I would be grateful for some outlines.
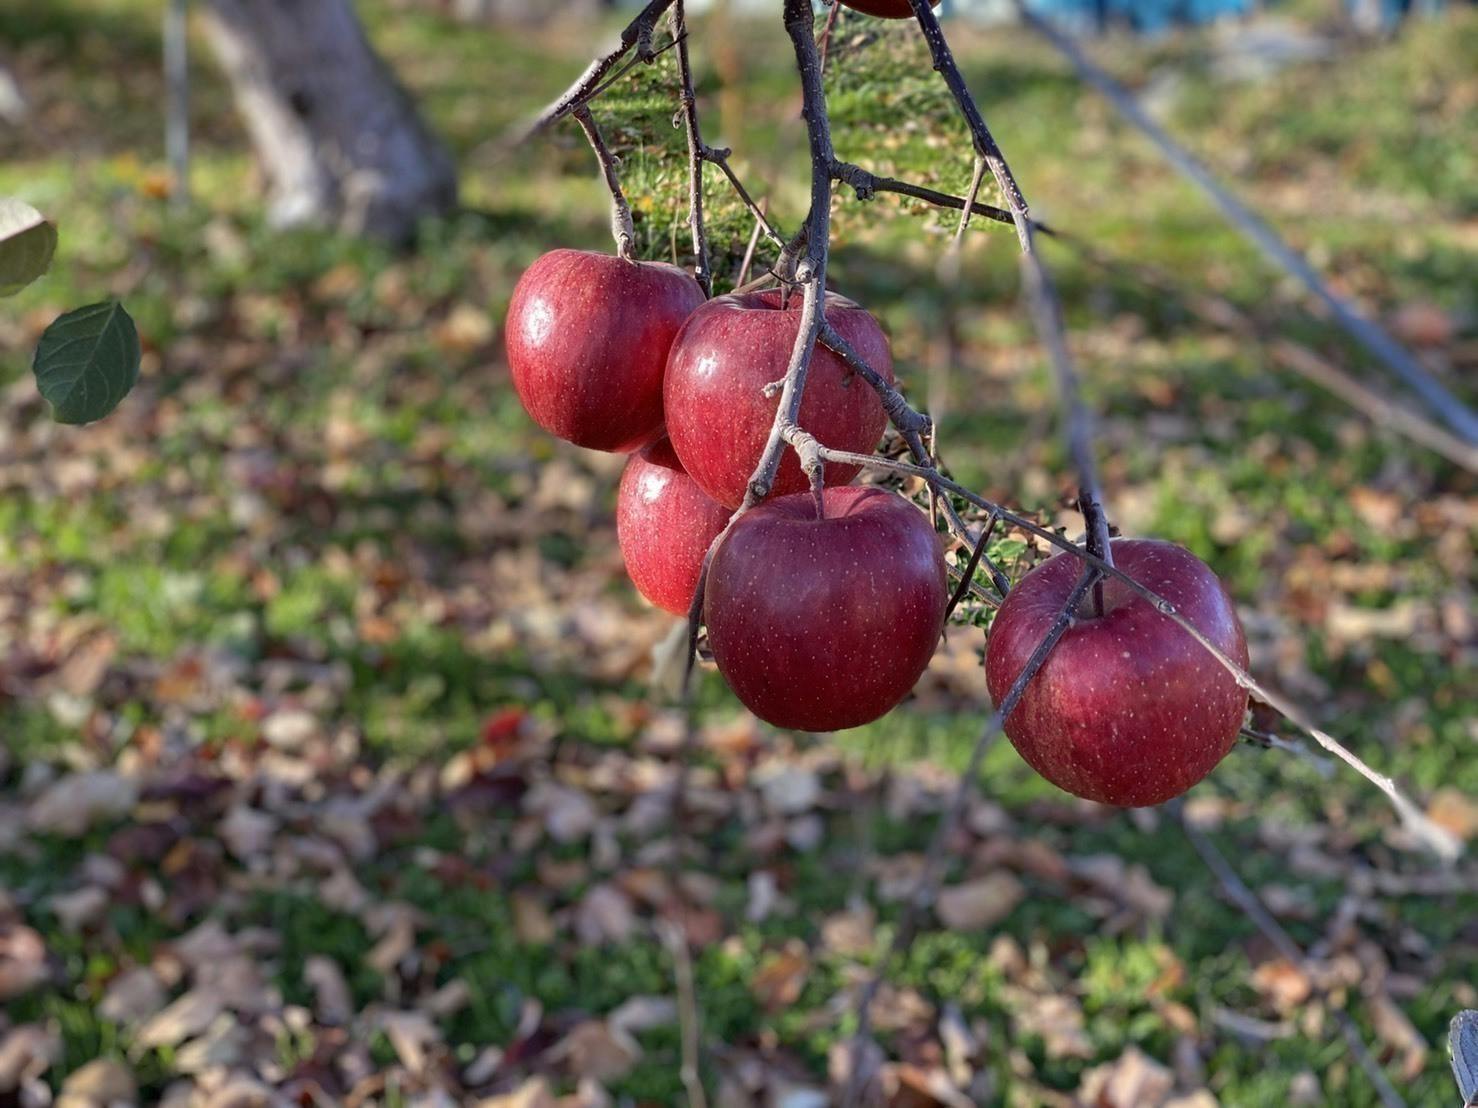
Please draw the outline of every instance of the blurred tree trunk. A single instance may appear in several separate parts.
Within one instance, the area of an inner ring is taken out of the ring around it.
[[[348,0],[209,0],[209,36],[233,90],[234,97],[269,183],[269,216],[277,224],[315,223],[394,240],[407,240],[420,217],[449,209],[456,201],[455,167],[448,153],[422,122],[414,105],[367,40]]]

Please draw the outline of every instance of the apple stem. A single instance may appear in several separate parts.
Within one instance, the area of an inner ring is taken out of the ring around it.
[[[573,115],[583,130],[598,160],[604,181],[611,195],[611,226],[619,257],[630,260],[633,256],[635,244],[634,223],[630,207],[621,188],[617,171],[618,160],[606,144],[587,106],[582,105],[574,110]]]

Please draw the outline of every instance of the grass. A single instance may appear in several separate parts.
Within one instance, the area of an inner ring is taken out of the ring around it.
[[[638,674],[594,668],[577,630],[539,630],[586,606],[613,605],[648,626],[614,578],[608,503],[616,469],[538,436],[513,399],[492,331],[459,340],[447,327],[457,308],[498,321],[520,268],[552,244],[601,245],[606,217],[583,148],[563,130],[495,164],[486,143],[579,69],[586,39],[549,34],[518,50],[415,8],[365,5],[372,33],[462,161],[467,211],[428,227],[415,254],[262,223],[241,136],[219,78],[202,62],[195,97],[197,206],[177,213],[148,191],[161,159],[155,14],[138,0],[70,0],[0,13],[0,34],[40,115],[37,128],[0,140],[0,192],[20,194],[58,220],[63,248],[49,278],[6,305],[12,339],[65,306],[121,294],[146,340],[145,384],[112,423],[67,439],[23,406],[30,469],[11,468],[0,503],[0,574],[29,601],[10,638],[39,643],[44,626],[88,620],[114,635],[119,659],[151,671],[201,649],[256,663],[290,655],[347,675],[333,718],[361,733],[372,762],[438,758],[476,743],[491,712],[520,705],[563,742],[624,750],[640,734]],[[1471,482],[1444,463],[1368,426],[1315,388],[1273,372],[1257,352],[1198,326],[1173,304],[1052,247],[1091,402],[1103,417],[1103,466],[1125,527],[1183,542],[1214,564],[1248,616],[1260,671],[1292,678],[1334,732],[1422,795],[1445,785],[1478,795],[1471,692],[1478,680],[1471,648],[1440,624],[1443,606],[1471,604]],[[1478,185],[1475,13],[1461,9],[1385,44],[1354,45],[1255,85],[1225,85],[1210,74],[1215,31],[1094,47],[1135,85],[1164,72],[1180,81],[1166,122],[1349,291],[1383,314],[1411,301],[1436,304],[1469,327],[1478,309],[1471,272]],[[1119,854],[1180,894],[1166,929],[1101,936],[1072,898],[1032,894],[991,933],[926,933],[889,980],[954,1003],[1024,1053],[1042,1084],[1063,1090],[1132,1043],[1163,1060],[1177,1035],[1160,1002],[1250,1008],[1249,924],[1216,901],[1211,880],[1167,820],[1151,830],[1122,821],[1031,827],[1056,851]],[[835,279],[889,325],[905,387],[944,408],[940,439],[957,474],[992,495],[1054,514],[1068,485],[1050,420],[1051,386],[1018,305],[1010,230],[979,226],[951,293],[936,278],[952,220],[893,199],[841,198],[835,210]],[[1336,352],[1344,345],[1038,43],[1008,31],[965,35],[959,53],[1037,212],[1125,256],[1279,317],[1288,331]],[[604,950],[518,941],[504,894],[526,871],[489,890],[450,884],[415,863],[416,848],[487,853],[506,831],[506,812],[478,840],[452,819],[427,825],[360,879],[430,915],[422,940],[450,951],[436,975],[469,981],[475,1000],[444,1028],[456,1049],[507,1042],[529,997],[551,1010],[608,1011],[630,996],[671,992],[666,954],[646,936]],[[751,989],[756,972],[792,937],[816,944],[819,921],[847,904],[857,829],[836,817],[819,852],[791,857],[796,914],[736,928],[695,965],[710,1042],[780,1041],[817,1074],[847,1023],[815,1020],[851,963],[823,948],[796,1004],[766,1012]],[[842,35],[828,77],[839,155],[880,170],[961,192],[970,174],[965,145],[917,44],[894,32]],[[1357,856],[1387,862],[1389,815],[1360,781],[1240,750],[1198,792],[1228,801],[1234,814],[1220,835],[1252,884],[1297,883],[1318,909],[1293,931],[1311,945],[1346,892],[1342,881],[1301,877],[1255,840],[1264,822],[1335,826]],[[772,27],[738,26],[698,53],[705,118],[787,229],[804,207],[803,145],[789,69]],[[644,254],[667,257],[684,242],[670,56],[617,85],[599,112],[622,154]],[[1405,1008],[1433,1045],[1477,970],[1469,896],[1385,898],[1368,929],[1394,947],[1409,932],[1442,956]],[[271,891],[243,911],[282,936],[269,973],[291,1002],[307,1001],[303,961],[321,952],[346,965],[357,1004],[381,995],[361,922],[298,891]],[[1304,1034],[1253,1049],[1219,1038],[1207,1066],[1223,1104],[1282,1104],[1297,1073],[1319,1073],[1330,1103],[1375,1103],[1341,1046]],[[33,920],[61,961],[63,988],[35,992],[6,1010],[12,1020],[55,1019],[66,1044],[57,1074],[127,1046],[127,1033],[94,1013],[110,957],[39,909]],[[964,765],[984,708],[957,693],[931,697],[838,740],[869,766]],[[1002,935],[1039,952],[1081,997],[1093,1059],[1060,1059],[1023,1034],[990,947]],[[98,693],[125,731],[174,728],[191,744],[228,743],[251,729],[232,708],[193,712],[135,682]],[[0,706],[16,767],[58,758],[84,740],[78,727],[33,695]],[[3,886],[25,903],[42,903],[102,839],[0,855]],[[1000,742],[985,757],[985,789],[1019,821],[1059,796]],[[674,1033],[646,1032],[644,1060],[610,1091],[655,1104],[679,1097]],[[1379,611],[1405,599],[1435,614],[1412,635],[1351,637],[1329,629],[1329,601]],[[714,833],[720,902],[741,913],[750,859],[735,826]],[[721,272],[732,274],[750,230],[742,209],[714,185],[711,230]],[[139,959],[180,928],[140,910],[115,914],[116,952]],[[922,848],[928,825],[877,819],[867,836],[885,854]],[[1438,1049],[1404,1093],[1411,1104],[1451,1103],[1445,1065]],[[558,504],[539,483],[551,465],[584,484],[584,502]],[[700,698],[710,721],[736,714],[715,677]],[[146,1088],[162,1089],[172,1061],[156,1052],[138,1066]],[[488,560],[526,556],[522,598]],[[0,356],[0,380],[23,390],[24,355]],[[1434,502],[1468,503],[1467,524],[1417,509]],[[1354,489],[1396,501],[1396,517],[1372,516]],[[991,1055],[999,1090],[1018,1078],[1005,1049]],[[1155,993],[1168,959],[1184,965],[1180,985]],[[514,512],[528,532],[514,539],[491,525]],[[715,63],[743,77],[722,97]],[[1439,355],[1471,370],[1471,351]],[[881,940],[897,917],[882,905]]]

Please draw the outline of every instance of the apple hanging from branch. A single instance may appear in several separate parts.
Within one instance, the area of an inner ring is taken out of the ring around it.
[[[824,489],[825,516],[818,519],[816,500],[809,491],[768,500],[737,519],[714,553],[706,585],[705,616],[714,662],[734,693],[755,715],[775,725],[809,731],[834,731],[872,722],[893,708],[910,692],[930,660],[941,634],[948,592],[941,544],[926,515],[899,495],[874,486],[844,486]]]
[[[543,255],[524,272],[514,291],[507,318],[507,354],[515,388],[531,418],[552,434],[583,447],[614,452],[633,451],[651,442],[661,434],[663,374],[668,350],[683,321],[705,298],[694,277],[676,266],[658,262],[635,261],[592,251],[557,249]]]
[[[1249,697],[1238,681],[1186,632],[1116,577],[1102,583],[1103,612],[1097,616],[1091,595],[1083,601],[1073,621],[1003,724],[1019,754],[1040,774],[1073,795],[1118,806],[1150,806],[1179,795],[1209,774],[1236,742]],[[1114,565],[1165,600],[1244,670],[1249,663],[1245,637],[1229,596],[1212,570],[1187,550],[1164,541],[1117,539],[1111,543]],[[1013,587],[991,625],[985,664],[990,697],[999,704],[1059,613],[1083,570],[1079,559],[1061,553],[1032,570]]]
[[[738,507],[765,446],[780,400],[772,386],[785,376],[800,324],[802,298],[793,295],[787,304],[777,290],[717,297],[693,312],[674,341],[668,359],[664,392],[668,434],[687,472],[708,495],[728,507]],[[798,423],[821,441],[842,450],[870,453],[877,445],[888,419],[875,391],[830,350],[818,344],[812,356]],[[890,385],[894,379],[889,341],[875,318],[850,299],[828,291],[825,298],[825,319]],[[783,495],[807,489],[807,479],[794,455],[789,453],[780,464],[771,495]],[[841,486],[853,480],[859,467],[839,464],[826,466],[826,482]]]
[[[627,571],[640,593],[649,601],[674,615],[685,615],[690,607],[707,550],[728,522],[730,512],[707,496],[686,474],[668,439],[664,438],[630,457],[622,475],[617,496],[617,536]]]

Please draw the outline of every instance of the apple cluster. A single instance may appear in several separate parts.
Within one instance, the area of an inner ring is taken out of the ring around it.
[[[707,298],[692,276],[675,266],[562,248],[542,256],[521,276],[511,302],[506,329],[508,358],[518,396],[539,426],[581,447],[630,454],[617,493],[617,537],[628,572],[643,597],[673,614],[687,614],[709,558],[702,614],[716,666],[736,695],[757,716],[777,726],[820,732],[860,726],[884,715],[908,695],[929,662],[942,633],[949,595],[942,545],[929,517],[903,496],[879,487],[853,485],[857,467],[829,463],[816,493],[792,452],[782,460],[767,499],[737,515],[768,439],[801,320],[800,301],[770,290]],[[1187,633],[1121,580],[1110,576],[1085,600],[1004,723],[1021,756],[1049,781],[1078,796],[1126,807],[1161,803],[1204,778],[1236,742],[1248,696],[1233,676]],[[1245,669],[1247,646],[1231,600],[1210,568],[1182,548],[1159,541],[1118,539],[1111,546],[1117,569],[1169,602],[1214,645]],[[993,623],[984,660],[990,696],[1000,705],[1057,619],[1083,570],[1077,557],[1060,553],[1029,572],[1011,589]],[[888,422],[877,393],[826,346],[815,347],[797,422],[819,441],[844,452],[873,451]],[[843,295],[825,293],[824,319],[886,382],[894,380],[890,344],[874,317]],[[902,5],[858,1],[860,11]]]
[[[762,456],[779,401],[770,385],[784,378],[801,323],[800,300],[771,291],[705,298],[695,279],[676,267],[575,250],[555,250],[539,258],[519,280],[510,306],[506,341],[515,388],[528,413],[549,432],[584,447],[631,453],[618,490],[617,535],[628,573],[644,598],[676,615],[688,612],[709,547],[723,534],[710,563],[703,614],[716,665],[735,693],[756,715],[778,726],[824,732],[862,725],[885,714],[908,694],[927,664],[941,633],[948,596],[942,548],[930,521],[903,497],[878,487],[851,487],[857,466],[827,465],[819,504],[796,457],[787,454],[776,473],[769,498],[728,525]],[[813,355],[798,421],[819,439],[846,451],[871,452],[888,422],[877,393],[828,348],[818,346]],[[846,297],[828,293],[823,306],[827,322],[890,382],[893,365],[888,340],[874,317]]]

